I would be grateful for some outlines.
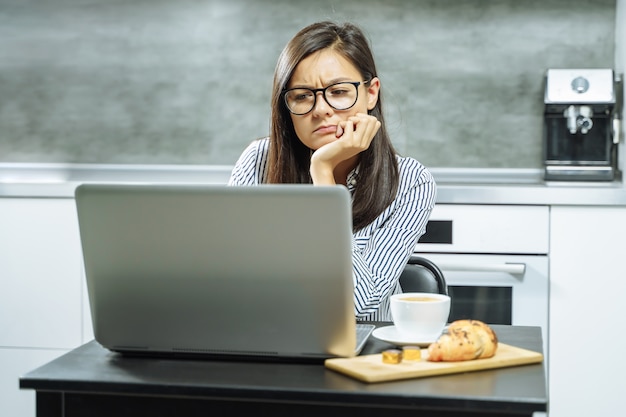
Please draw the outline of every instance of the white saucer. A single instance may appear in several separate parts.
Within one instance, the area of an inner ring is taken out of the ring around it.
[[[373,331],[372,335],[377,338],[383,341],[393,344],[401,346],[414,345],[421,347],[427,347],[432,343],[436,341],[436,337],[434,340],[418,340],[408,339],[404,337],[397,331],[396,327],[392,325],[393,326],[389,326],[377,328]]]

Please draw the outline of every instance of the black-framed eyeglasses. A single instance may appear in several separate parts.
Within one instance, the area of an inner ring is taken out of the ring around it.
[[[312,89],[299,87],[286,90],[283,94],[285,104],[290,112],[295,115],[303,115],[312,111],[316,104],[317,97],[317,93],[321,92],[326,102],[335,110],[346,110],[354,106],[358,98],[358,87],[362,84],[367,84],[367,82],[340,82],[328,86],[324,88]]]

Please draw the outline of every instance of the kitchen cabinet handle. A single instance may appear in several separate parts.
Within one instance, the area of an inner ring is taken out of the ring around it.
[[[498,272],[507,273],[515,275],[522,275],[525,273],[526,265],[525,263],[499,263],[495,264],[483,263],[479,264],[467,263],[453,263],[437,262],[437,264],[442,271],[455,271],[478,272]]]

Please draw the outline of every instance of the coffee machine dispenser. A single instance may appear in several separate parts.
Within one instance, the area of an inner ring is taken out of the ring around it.
[[[586,181],[612,181],[618,178],[617,151],[620,136],[620,111],[617,98],[622,96],[616,92],[621,89],[621,83],[616,80],[612,69],[551,69],[547,71],[544,105],[544,148],[545,180]]]

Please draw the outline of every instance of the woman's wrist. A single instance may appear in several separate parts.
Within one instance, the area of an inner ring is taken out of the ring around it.
[[[334,176],[333,168],[331,164],[327,162],[322,162],[313,157],[311,160],[310,171],[311,178],[314,185],[332,185],[336,184]]]

